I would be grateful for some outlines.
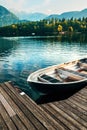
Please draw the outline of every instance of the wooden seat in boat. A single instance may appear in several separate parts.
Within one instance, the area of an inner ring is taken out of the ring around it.
[[[58,69],[56,69],[56,73],[58,73],[58,74],[61,78],[64,78],[64,81],[65,79],[69,79],[73,81],[78,81],[78,80],[81,80],[85,78],[82,75],[78,75],[76,73],[73,73],[73,71],[70,70],[69,72],[67,69],[64,68],[58,68]],[[62,75],[64,76],[62,77]],[[65,78],[64,77],[65,77]]]
[[[80,63],[80,68],[85,69],[83,70],[87,70],[87,64],[85,63]]]
[[[43,82],[56,83],[61,82],[61,81],[48,75],[44,74],[43,74],[39,76],[38,75],[38,80]]]
[[[60,69],[64,70],[65,71],[69,72],[78,76],[85,77],[87,78],[87,74],[83,73],[79,73],[82,71],[83,71],[83,69],[81,69],[77,71],[72,70],[61,67]],[[85,71],[86,70],[84,70],[84,71]]]

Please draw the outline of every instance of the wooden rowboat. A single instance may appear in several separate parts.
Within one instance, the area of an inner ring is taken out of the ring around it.
[[[29,84],[33,89],[42,93],[47,94],[58,92],[60,93],[61,92],[65,92],[79,89],[86,85],[87,83],[87,58],[82,59],[78,60],[77,60],[70,62],[57,65],[52,66],[36,71],[29,75],[27,80]]]

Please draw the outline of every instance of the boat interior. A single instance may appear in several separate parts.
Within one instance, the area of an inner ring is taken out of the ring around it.
[[[87,79],[87,58],[83,59],[67,63],[62,64],[57,66],[55,66],[51,68],[51,67],[45,70],[41,73],[40,73],[38,77],[37,76],[38,81],[42,82],[51,83],[58,83],[67,82],[71,82],[83,80]]]

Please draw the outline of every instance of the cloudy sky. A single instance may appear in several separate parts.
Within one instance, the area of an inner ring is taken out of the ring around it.
[[[60,14],[64,12],[71,11],[77,11],[77,10],[79,11],[84,9],[87,8],[87,0],[0,0],[0,5],[1,5],[9,9],[16,11],[23,11],[31,13],[32,12],[39,12],[48,14],[52,14],[57,13],[55,14]]]

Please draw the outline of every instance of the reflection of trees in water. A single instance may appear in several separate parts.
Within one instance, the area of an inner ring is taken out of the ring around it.
[[[87,43],[87,35],[84,34],[80,36],[80,39],[81,43]]]
[[[34,36],[36,37],[28,37],[28,40],[35,41],[40,41],[38,42],[44,41],[46,43],[50,42],[50,44],[53,44],[55,42],[59,42],[63,43],[61,42],[74,43],[87,43],[87,35],[85,34],[77,33],[79,34],[73,33],[75,34],[70,33],[68,34],[61,35],[55,36],[44,36],[40,37],[42,36],[38,37]],[[13,38],[9,38],[5,39],[6,38],[0,38],[0,56],[6,55],[6,56],[10,53],[11,53],[12,50],[17,48],[19,44],[19,40],[16,39],[15,41]],[[26,39],[27,41],[27,38]]]
[[[0,56],[6,55],[6,57],[8,53],[9,54],[12,50],[13,48],[17,47],[17,42],[13,40],[9,39],[0,38]]]
[[[61,36],[61,40],[62,42],[66,42],[73,43],[71,42],[83,43],[87,43],[87,35],[86,34],[82,34],[78,33],[79,34],[74,33],[76,34],[70,34],[63,36]]]
[[[70,33],[66,34],[61,35],[63,34],[61,34],[57,36],[37,36],[33,37],[35,36],[31,37],[31,40],[36,41],[34,40],[39,41],[43,41],[47,43],[49,40],[51,44],[52,43],[55,41],[58,42],[66,42],[70,43],[74,42],[81,43],[87,43],[87,35],[86,34],[76,33]]]

